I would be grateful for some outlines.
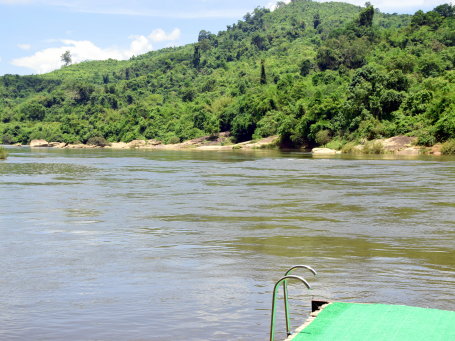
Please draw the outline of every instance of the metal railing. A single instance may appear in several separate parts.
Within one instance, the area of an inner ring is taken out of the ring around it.
[[[297,280],[304,284],[309,290],[311,287],[307,281],[301,276],[290,275],[290,273],[297,269],[306,269],[310,271],[315,275],[317,274],[315,270],[311,267],[306,265],[298,265],[291,268],[286,272],[284,277],[277,281],[274,287],[273,293],[272,304],[271,322],[270,331],[270,341],[274,341],[275,331],[276,307],[276,299],[279,288],[282,283],[283,287],[284,305],[285,312],[286,328],[287,336],[291,335],[291,330],[289,308],[288,299],[287,280]]]
[[[288,299],[288,293],[286,280],[283,284],[284,307],[285,311],[286,321],[286,331],[288,336],[292,334],[292,331],[290,323],[290,317]],[[299,269],[304,269],[308,270],[313,273],[315,277],[318,273],[311,267],[307,265],[297,265],[292,267],[285,273],[285,277],[291,274],[294,270]]]

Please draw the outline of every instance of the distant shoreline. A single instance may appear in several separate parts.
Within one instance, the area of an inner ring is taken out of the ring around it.
[[[206,136],[174,144],[164,144],[156,140],[134,140],[128,143],[124,142],[116,142],[103,146],[87,144],[70,144],[58,142],[49,142],[45,140],[32,140],[29,146],[32,148],[40,148],[73,149],[114,149],[119,150],[130,149],[153,150],[228,150],[251,149],[270,149],[277,148],[279,139],[279,136],[273,136],[257,140],[248,141],[235,144],[227,142],[225,138],[223,138]]]
[[[241,150],[279,149],[279,136],[272,136],[258,140],[253,140],[235,144],[229,143],[223,138],[206,136],[174,144],[164,144],[156,140],[135,140],[128,143],[122,142],[110,143],[109,145],[101,146],[86,144],[70,144],[58,142],[50,142],[43,140],[32,140],[29,146],[33,148],[78,149],[105,149],[124,150],[129,149],[152,150],[195,150],[218,151]],[[344,147],[340,150],[321,147],[314,148],[310,151],[315,155],[356,154],[385,154],[414,156],[423,155],[441,156],[441,144],[436,144],[430,147],[420,146],[415,144],[417,139],[415,137],[401,136],[396,136],[388,139],[378,139],[370,141],[365,141],[360,144],[351,144],[348,150]],[[304,150],[299,147],[294,150]]]

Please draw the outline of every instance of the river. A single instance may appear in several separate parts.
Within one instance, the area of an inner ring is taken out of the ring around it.
[[[269,151],[246,152],[66,150],[11,148],[9,158],[0,163],[0,340],[243,340],[268,338],[272,287],[289,266],[308,263],[319,272],[315,278],[308,272],[299,272],[313,285],[310,291],[295,283],[290,289],[294,328],[305,319],[311,298],[352,302],[378,302],[455,310],[455,158],[355,158],[351,157],[315,158],[306,153]],[[284,337],[283,320],[277,320],[278,336]],[[280,303],[278,314],[283,315]]]

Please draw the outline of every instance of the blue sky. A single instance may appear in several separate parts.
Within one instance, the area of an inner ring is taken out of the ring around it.
[[[216,33],[240,19],[248,12],[258,6],[273,8],[274,0],[167,0],[163,1],[127,0],[0,0],[0,76],[7,73],[16,74],[36,74],[50,71],[61,66],[60,56],[66,50],[70,50],[75,62],[89,60],[113,58],[118,59],[127,59],[132,56],[169,46],[176,46],[196,42],[199,31],[203,29]],[[435,0],[374,0],[370,2],[384,12],[413,13],[418,9],[429,10],[440,4],[448,2]],[[350,0],[346,2],[362,6],[366,1]]]

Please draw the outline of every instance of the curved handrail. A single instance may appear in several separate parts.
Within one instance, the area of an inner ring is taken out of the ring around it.
[[[316,270],[314,270],[311,266],[305,265],[298,265],[291,267],[285,274],[285,276],[289,275],[293,270],[300,268],[308,269],[310,271],[316,276],[317,274]]]
[[[273,293],[272,304],[271,322],[270,331],[270,341],[274,341],[275,329],[275,325],[276,305],[276,295],[280,285],[288,280],[293,279],[298,280],[304,284],[308,289],[311,289],[311,287],[307,281],[303,278],[299,276],[292,275],[288,275],[283,277],[278,281],[277,281],[274,287]],[[285,322],[288,324],[288,321]]]
[[[283,285],[284,305],[286,320],[286,331],[288,336],[292,334],[290,322],[290,317],[288,301],[288,294],[287,285],[285,282]],[[315,275],[316,277],[317,273],[311,266],[305,265],[297,265],[290,268],[290,269],[286,271],[285,276],[287,276],[291,274],[294,270],[299,269],[306,269],[313,273],[314,277]]]

